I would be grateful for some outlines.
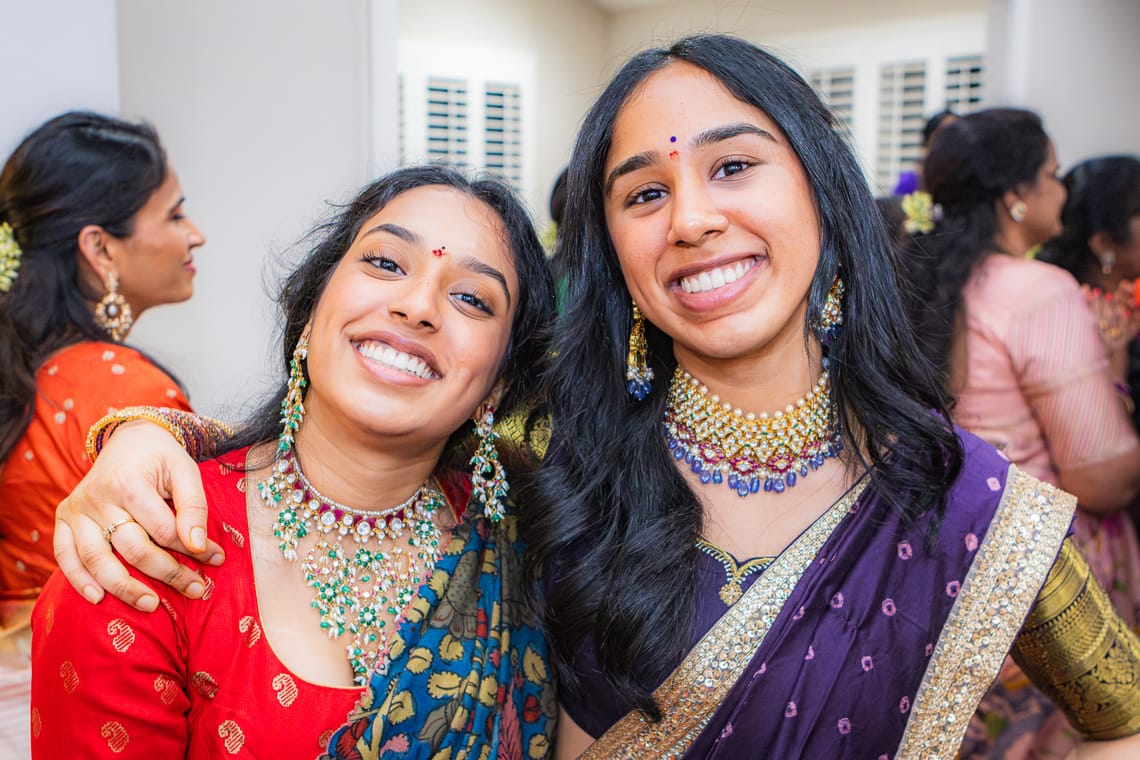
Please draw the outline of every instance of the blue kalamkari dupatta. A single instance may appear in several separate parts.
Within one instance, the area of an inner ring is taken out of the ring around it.
[[[472,503],[443,553],[429,581],[422,587],[392,643],[386,665],[376,672],[347,723],[332,736],[326,758],[333,760],[386,760],[390,758],[469,758],[479,760],[543,758],[551,751],[557,705],[547,645],[522,599],[522,549],[512,508],[501,522],[493,524]],[[470,501],[468,483],[459,499],[451,498],[452,505]]]

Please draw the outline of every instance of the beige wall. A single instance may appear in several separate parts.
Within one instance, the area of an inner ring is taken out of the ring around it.
[[[448,46],[468,48],[475,46],[502,51],[513,51],[535,60],[538,92],[533,129],[535,152],[533,187],[528,188],[526,200],[540,224],[548,219],[547,207],[550,190],[559,171],[566,163],[582,116],[599,91],[606,72],[606,14],[587,0],[498,0],[494,2],[465,0],[401,2],[399,36],[401,43],[438,46],[444,55]]]
[[[1140,153],[1140,90],[1134,81],[1140,69],[1140,3],[1136,0],[1087,0],[1077,3],[1066,0],[990,0],[990,49],[994,74],[992,100],[1029,107],[1041,113],[1057,147],[1059,159],[1063,167],[1087,157],[1107,153]]]
[[[273,333],[277,315],[267,293],[276,290],[282,252],[310,227],[328,199],[342,200],[367,178],[369,169],[368,6],[364,0],[316,3],[305,0],[195,0],[191,2],[119,0],[122,109],[127,116],[147,118],[158,127],[188,198],[187,209],[209,239],[199,253],[195,296],[189,303],[158,308],[144,315],[131,338],[171,368],[190,389],[194,406],[209,413],[236,417],[237,406],[281,379]]]

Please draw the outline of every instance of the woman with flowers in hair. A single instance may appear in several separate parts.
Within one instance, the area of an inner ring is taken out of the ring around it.
[[[111,408],[143,404],[191,408],[180,384],[141,352],[123,344],[134,319],[153,306],[187,300],[193,294],[193,252],[205,239],[185,213],[182,189],[153,128],[93,113],[65,113],[41,125],[22,141],[0,171],[0,370],[0,599],[0,646],[10,654],[8,665],[26,670],[31,604],[55,567],[52,546],[55,508],[91,466],[84,445],[88,428]],[[18,743],[4,746],[27,746],[26,691],[24,701],[8,703],[24,713]]]
[[[1036,114],[1018,109],[991,109],[964,116],[940,128],[924,162],[925,183],[938,212],[916,232],[903,259],[907,265],[916,335],[956,401],[954,420],[998,448],[1023,471],[1076,495],[1078,505],[1072,536],[1122,619],[1132,628],[1140,622],[1140,542],[1125,510],[1140,490],[1140,444],[1114,383],[1096,319],[1074,277],[1057,267],[1027,258],[1027,253],[1062,232],[1061,216],[1067,192],[1058,176],[1055,149]],[[965,757],[1063,756],[1079,736],[1012,664],[982,704],[962,750]]]

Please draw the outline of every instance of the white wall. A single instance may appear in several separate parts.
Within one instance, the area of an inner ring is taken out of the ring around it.
[[[1063,166],[1097,154],[1126,152],[1140,155],[1140,90],[1134,81],[1140,69],[1140,3],[1135,0],[1084,0],[1078,4],[1068,0],[990,0],[990,50],[993,61],[992,96],[989,100],[1028,107],[1040,112],[1056,145]]]
[[[729,33],[744,37],[759,44],[769,44],[774,40],[796,35],[817,33],[822,31],[965,13],[984,9],[986,0],[876,0],[872,2],[853,2],[849,0],[768,0],[764,2],[741,2],[737,0],[666,0],[654,6],[615,13],[610,26],[607,53],[617,63],[644,47],[666,43],[686,34],[702,32]],[[888,41],[881,38],[868,41],[872,45]]]
[[[0,0],[0,71],[5,71],[0,112],[0,155],[5,159],[25,135],[48,118],[67,110],[86,109],[115,114],[119,106],[118,55],[115,0]]]
[[[925,115],[931,115],[945,108],[945,60],[950,57],[979,54],[985,49],[985,13],[981,10],[917,18],[889,20],[811,32],[774,36],[761,42],[803,74],[815,68],[849,65],[855,68],[855,90],[852,132],[857,154],[870,178],[878,157],[878,129],[880,69],[883,64],[907,61],[927,60],[926,96]]]
[[[536,98],[533,107],[534,121],[526,126],[533,130],[529,144],[535,152],[525,198],[540,225],[548,219],[548,198],[555,178],[567,162],[581,118],[600,90],[606,71],[606,14],[587,0],[422,0],[401,3],[399,41],[407,50],[437,50],[441,60],[468,57],[471,70],[478,70],[483,57],[509,57],[532,64]]]
[[[345,200],[368,178],[372,148],[369,60],[369,3],[365,0],[314,3],[307,0],[193,0],[119,0],[119,19],[122,107],[127,117],[145,117],[157,126],[188,198],[187,209],[208,238],[199,254],[195,296],[189,303],[158,308],[144,315],[130,338],[151,352],[187,384],[196,409],[234,419],[240,412],[234,402],[245,402],[282,379],[274,331],[278,317],[267,293],[275,292],[282,261],[297,258],[281,256],[325,210],[324,200]]]
[[[986,43],[986,13],[981,0],[953,3],[937,0],[883,0],[874,4],[819,0],[741,6],[729,0],[702,0],[695,2],[664,3],[658,7],[621,12],[614,15],[608,46],[612,60],[619,60],[647,46],[664,44],[689,33],[712,32],[735,34],[760,44],[805,75],[810,69],[850,66],[856,71],[852,134],[854,147],[868,177],[872,177],[877,158],[880,68],[885,63],[925,60],[927,64],[926,114],[932,114],[944,108],[944,62],[947,57],[982,53]]]

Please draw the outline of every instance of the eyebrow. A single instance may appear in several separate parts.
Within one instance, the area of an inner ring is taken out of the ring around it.
[[[512,301],[506,278],[501,271],[473,256],[466,256],[456,259],[459,266],[473,273],[489,277],[497,281],[500,285],[506,298],[508,309]],[[419,234],[400,225],[389,223],[382,223],[365,232],[361,237],[380,232],[385,232],[391,234],[412,245],[423,245],[423,239]]]
[[[179,207],[185,203],[185,196],[182,196],[169,208],[168,213],[172,213],[176,211]]]
[[[691,147],[700,148],[742,135],[755,135],[779,144],[778,139],[770,132],[752,124],[742,122],[713,128],[699,133],[689,141]],[[618,178],[624,175],[652,165],[660,160],[660,153],[656,151],[646,151],[632,156],[618,164],[607,177],[604,187],[604,194],[608,196]]]
[[[416,245],[423,245],[423,238],[417,233],[402,226],[390,223],[381,223],[366,231],[360,238],[379,232],[386,232],[408,243]]]
[[[492,266],[472,256],[468,256],[457,259],[458,264],[462,267],[473,273],[483,275],[491,278],[497,281],[500,285],[506,298],[508,309],[511,304],[511,297],[504,274]]]

